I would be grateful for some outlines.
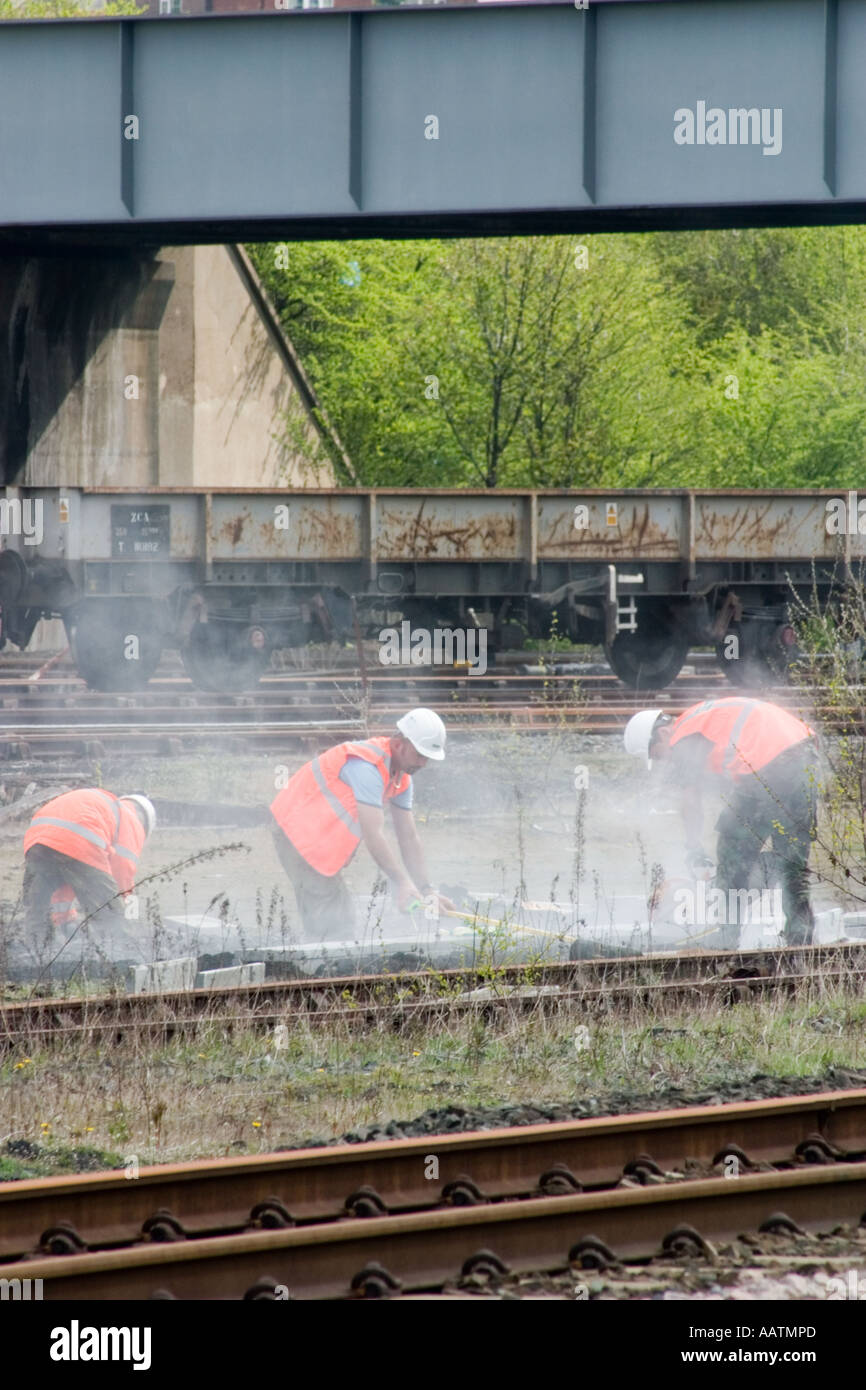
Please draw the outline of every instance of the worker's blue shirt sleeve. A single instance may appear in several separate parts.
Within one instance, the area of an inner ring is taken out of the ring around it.
[[[398,796],[392,798],[390,804],[404,810],[411,810],[413,803],[413,783],[411,777],[408,786],[405,791]]]
[[[360,758],[348,757],[339,775],[340,779],[352,790],[358,803],[382,808],[384,800],[384,789],[381,777],[374,764]],[[413,799],[413,788],[411,778],[408,788],[398,796],[391,799],[391,804],[406,810],[412,809]]]

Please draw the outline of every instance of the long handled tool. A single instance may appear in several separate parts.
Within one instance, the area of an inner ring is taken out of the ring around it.
[[[553,939],[560,940],[565,939],[563,933],[554,933],[540,929],[492,918],[476,913],[468,913],[457,910],[441,909],[440,916],[457,919],[473,925],[480,923],[495,928],[501,928],[512,931],[518,931]],[[420,900],[415,900],[408,905],[407,910],[414,920],[414,911],[425,906]]]
[[[494,928],[503,928],[510,931],[521,932],[561,941],[566,939],[564,933],[557,933],[516,923],[511,923],[477,914],[463,912],[456,910],[444,910],[441,915],[462,920],[470,924],[481,923]]]

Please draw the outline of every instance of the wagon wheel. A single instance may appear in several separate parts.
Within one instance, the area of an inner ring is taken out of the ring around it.
[[[667,686],[676,678],[688,654],[689,642],[687,634],[668,628],[641,630],[634,632],[620,632],[611,644],[605,644],[605,652],[609,663],[616,675],[623,683],[636,690],[659,690]]]
[[[265,635],[261,628],[211,620],[196,624],[181,652],[184,665],[194,685],[201,689],[213,692],[237,692],[255,688],[270,661],[270,652]]]
[[[63,615],[74,660],[79,674],[92,689],[110,691],[132,691],[144,688],[157,669],[163,645],[158,618],[150,601],[144,600],[115,601],[89,599]]]

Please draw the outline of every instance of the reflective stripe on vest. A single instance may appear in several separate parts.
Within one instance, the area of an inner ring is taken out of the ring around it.
[[[45,824],[66,830],[79,836],[103,850],[107,850],[109,846],[103,837],[73,822],[58,818],[37,816],[31,821],[31,825]]]
[[[718,702],[711,699],[707,699],[701,704],[689,711],[684,712],[675,722],[678,727],[677,732],[677,736],[679,737],[683,728],[689,723],[697,718],[703,713],[712,709]]]
[[[101,791],[100,793],[106,801],[107,800],[112,810],[114,819],[114,833],[116,838],[120,830],[120,814],[119,799]]]
[[[140,855],[116,842],[121,832],[121,816],[119,799],[99,789],[89,789],[111,808],[114,824],[114,834],[110,843],[101,835],[77,822],[58,817],[36,815],[30,822],[31,828],[42,825],[51,826],[78,836],[101,851],[121,857],[137,867]]]
[[[121,819],[120,814],[120,799],[98,789],[93,789],[98,791],[104,800],[108,802],[112,810],[114,819],[114,835],[111,845],[108,847],[111,853],[127,860],[137,867],[139,860],[139,855],[117,843],[120,832]]]
[[[342,821],[356,838],[360,839],[361,829],[359,822],[352,817],[342,803],[332,792],[326,782],[322,772],[320,759],[316,757],[311,764],[313,775],[320,790],[334,814]]]
[[[134,864],[137,865],[140,857],[132,851],[114,843],[111,847],[111,852],[116,855],[129,860]]]
[[[748,718],[756,707],[756,702],[752,700],[745,702],[731,730],[722,759],[723,769],[727,772],[737,755],[737,740]]]
[[[103,850],[109,850],[113,853],[128,860],[137,866],[139,857],[133,852],[115,843],[120,831],[120,815],[119,800],[98,789],[92,789],[98,792],[101,797],[112,809],[115,824],[114,831],[114,839],[110,844],[101,836],[75,822],[53,817],[36,816],[31,822],[32,825],[46,824],[74,833]]]
[[[813,737],[814,733],[810,726],[789,711],[758,699],[745,697],[731,697],[722,699],[710,699],[687,711],[675,721],[669,747],[674,748],[680,740],[698,734],[712,745],[707,766],[709,771],[735,778],[757,772],[784,752]],[[754,715],[756,723],[749,724]]]
[[[392,781],[390,739],[384,737],[337,745],[302,767],[272,802],[271,811],[278,826],[310,866],[326,877],[336,874],[349,862],[361,842],[361,829],[355,796],[350,787],[339,778],[349,758],[355,757],[375,766],[383,785],[383,803],[403,793],[412,783],[408,772]]]

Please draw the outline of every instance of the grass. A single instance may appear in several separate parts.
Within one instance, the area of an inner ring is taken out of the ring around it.
[[[553,1014],[505,1008],[500,1014],[442,1015],[436,1022],[398,1027],[392,1014],[375,1028],[336,1018],[315,1023],[290,1019],[276,1032],[250,1021],[230,1025],[216,1014],[202,1020],[194,1034],[157,1048],[142,1042],[130,1028],[119,1046],[84,1045],[76,1038],[8,1051],[0,1065],[0,1177],[26,1176],[8,1166],[32,1145],[51,1171],[74,1170],[82,1149],[113,1156],[111,1167],[135,1157],[140,1164],[261,1152],[415,1117],[432,1108],[583,1104],[603,1110],[613,1095],[624,1109],[631,1098],[677,1096],[748,1083],[755,1075],[811,1077],[835,1067],[866,1069],[866,1005],[856,984],[803,983],[803,998],[655,1011],[591,1012],[570,1000]]]

